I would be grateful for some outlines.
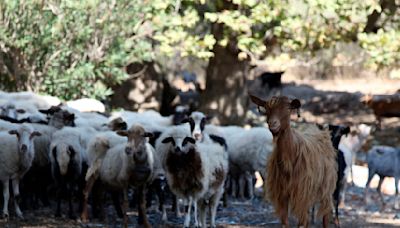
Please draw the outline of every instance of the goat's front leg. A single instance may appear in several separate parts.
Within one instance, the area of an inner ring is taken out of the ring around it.
[[[198,216],[198,209],[197,211],[198,207],[197,202],[196,200],[193,200],[194,212],[194,223],[195,227],[199,227]]]
[[[189,197],[188,203],[185,207],[185,214],[184,227],[187,228],[190,226],[190,222],[191,210],[193,201],[192,197]]]
[[[279,204],[283,205],[278,212],[282,225],[283,228],[285,228],[289,227],[288,214],[288,204],[287,200],[281,200],[283,201]]]
[[[9,215],[8,210],[9,194],[9,180],[7,179],[2,181],[3,185],[3,201],[4,199],[3,206],[3,217],[7,219],[8,219]]]
[[[12,185],[14,197],[14,203],[16,214],[20,219],[23,219],[23,214],[21,210],[20,209],[19,204],[18,204],[20,200],[19,183],[19,179],[13,179],[12,181]]]

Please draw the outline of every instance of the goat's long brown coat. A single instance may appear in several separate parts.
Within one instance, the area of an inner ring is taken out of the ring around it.
[[[271,155],[267,165],[267,188],[266,195],[274,206],[278,215],[284,214],[285,209],[284,205],[288,202],[289,208],[295,217],[301,222],[308,221],[308,210],[315,204],[319,204],[319,210],[318,215],[320,216],[329,214],[332,208],[332,195],[334,191],[337,177],[337,171],[336,154],[331,142],[329,133],[326,131],[321,131],[312,125],[301,132],[290,128],[286,129],[278,138],[273,138],[276,145],[274,150]]]

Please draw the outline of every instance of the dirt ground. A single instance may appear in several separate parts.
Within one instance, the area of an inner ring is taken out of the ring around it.
[[[365,94],[392,94],[400,89],[400,80],[356,80],[317,81],[284,81],[284,86],[277,91],[272,91],[274,93],[289,95],[300,98],[303,104],[300,121],[324,123],[337,123],[353,125],[361,123],[373,124],[375,119],[372,111],[360,103],[360,98]],[[340,210],[341,227],[400,227],[400,210],[393,209],[394,195],[385,195],[386,206],[382,207],[381,203],[375,191],[371,189],[372,200],[366,205],[364,201],[364,189],[360,187],[350,186],[346,195],[346,206]],[[279,220],[275,217],[273,207],[256,196],[253,200],[242,201],[231,199],[228,208],[220,207],[217,216],[218,227],[280,227]],[[25,220],[18,220],[12,217],[9,223],[0,219],[0,227],[61,227],[121,227],[121,220],[117,219],[114,210],[111,204],[107,209],[108,216],[105,222],[93,221],[88,224],[82,224],[78,221],[53,217],[55,207],[31,211],[25,211]],[[367,151],[373,144],[382,144],[396,146],[400,146],[400,118],[384,119],[382,130],[374,132],[362,150]],[[149,209],[148,214],[153,227],[182,227],[183,218],[176,218],[172,212],[168,213],[169,223],[161,224],[161,214],[153,209]],[[132,210],[129,214],[130,222],[130,227],[138,227],[136,223],[136,211]],[[257,88],[258,92],[267,96],[271,91],[267,91],[263,88]],[[313,227],[321,227],[320,220]],[[291,225],[295,226],[296,222],[291,220]]]

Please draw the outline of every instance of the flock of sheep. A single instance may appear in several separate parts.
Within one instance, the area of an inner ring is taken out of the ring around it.
[[[174,115],[165,117],[154,111],[148,111],[140,113],[125,111],[115,112],[108,116],[104,113],[104,107],[94,101],[95,108],[90,108],[89,101],[84,100],[62,104],[57,98],[42,96],[28,92],[10,93],[0,92],[0,179],[3,185],[3,216],[9,218],[8,205],[11,185],[16,217],[24,218],[18,202],[49,205],[49,189],[55,189],[57,202],[55,217],[63,215],[61,204],[64,199],[68,202],[68,217],[72,219],[79,217],[86,223],[90,218],[104,218],[103,206],[105,192],[110,195],[118,215],[128,225],[127,212],[130,198],[136,199],[138,208],[138,223],[151,228],[145,211],[156,195],[164,223],[168,220],[166,210],[166,199],[171,196],[176,216],[180,215],[181,204],[184,203],[184,227],[189,227],[193,218],[195,227],[207,227],[207,213],[211,214],[209,225],[215,227],[217,208],[222,198],[226,204],[226,194],[241,198],[254,196],[254,173],[258,171],[264,181],[265,196],[273,205],[283,225],[288,225],[289,210],[298,220],[300,225],[307,226],[315,207],[323,218],[324,227],[328,226],[329,218],[334,205],[335,211],[335,224],[339,226],[338,205],[343,199],[348,177],[351,173],[354,153],[361,149],[372,128],[364,124],[356,127],[350,135],[350,127],[303,125],[294,127],[290,120],[290,114],[301,107],[298,99],[291,100],[286,97],[274,97],[266,101],[251,95],[251,99],[267,117],[268,128],[262,127],[245,128],[237,126],[218,126],[209,124],[209,117],[200,112],[189,112],[183,107],[178,106]],[[398,150],[386,147],[373,147],[368,158],[371,179],[376,172],[382,177],[393,176],[398,180],[400,173],[389,168],[398,166]],[[74,199],[78,200],[79,210],[74,209]],[[135,194],[131,197],[129,189],[134,189]],[[393,165],[384,168],[382,163]]]

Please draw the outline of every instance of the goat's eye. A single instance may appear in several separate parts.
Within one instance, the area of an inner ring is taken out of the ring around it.
[[[259,113],[263,114],[267,114],[267,112],[266,108],[262,106],[258,106],[258,109]]]

